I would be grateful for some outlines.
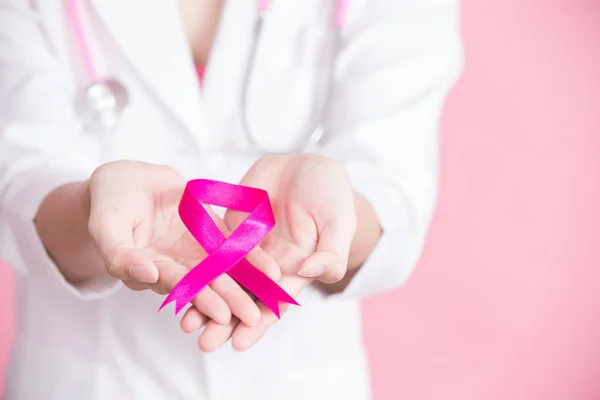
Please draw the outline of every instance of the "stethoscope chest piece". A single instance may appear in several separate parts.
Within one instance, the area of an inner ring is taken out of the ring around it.
[[[101,82],[94,82],[85,87],[79,96],[77,103],[77,110],[86,131],[97,133],[104,133],[115,128],[120,120],[121,116],[129,101],[127,92],[125,88],[119,81],[112,79],[108,79]]]

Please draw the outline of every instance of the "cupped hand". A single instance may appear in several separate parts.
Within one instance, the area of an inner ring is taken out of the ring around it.
[[[353,191],[347,174],[343,166],[337,161],[320,156],[308,154],[263,157],[254,164],[241,181],[242,185],[260,188],[269,192],[277,225],[260,244],[261,248],[275,260],[281,269],[281,277],[277,283],[291,295],[295,296],[316,279],[330,284],[342,279],[346,273],[350,248],[356,229],[356,216]],[[233,347],[237,350],[244,350],[254,345],[277,319],[275,315],[260,302],[261,320],[255,327],[235,318],[227,324],[221,324],[217,321],[209,321],[197,340],[203,351],[215,350],[231,338]],[[190,308],[181,320],[182,327],[187,333],[201,327],[198,310]],[[244,220],[245,214],[228,209],[224,220],[231,231]],[[281,308],[287,309],[287,304]]]
[[[178,214],[178,205],[186,183],[185,179],[170,167],[131,161],[119,161],[103,165],[94,172],[89,181],[90,217],[88,227],[102,256],[108,273],[115,278],[121,279],[126,286],[133,290],[151,290],[160,294],[165,294],[172,290],[185,274],[207,256],[205,252],[185,227]],[[253,299],[228,275],[223,274],[198,294],[191,303],[196,311],[194,317],[204,321],[210,319],[221,324],[229,324],[234,316],[249,325],[258,324],[262,313]],[[248,261],[274,279],[279,279],[280,270],[274,261],[257,247],[248,256]],[[206,208],[218,227],[227,235],[228,229],[211,208]]]

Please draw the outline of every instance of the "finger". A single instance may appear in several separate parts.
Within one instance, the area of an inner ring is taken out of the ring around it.
[[[134,291],[141,291],[149,289],[148,285],[136,281],[130,280],[123,280],[123,284],[130,289]]]
[[[98,190],[97,193],[93,192],[94,188],[92,186],[91,201],[91,210],[88,222],[88,230],[90,234],[94,239],[97,247],[103,258],[108,261],[113,257],[115,252],[122,247],[134,248],[135,244],[133,236],[133,229],[136,224],[133,218],[133,213],[124,212],[123,208],[113,204],[114,200],[109,193],[105,193]]]
[[[257,325],[252,327],[240,323],[233,333],[231,338],[233,348],[238,351],[245,351],[257,343],[271,326],[278,320],[277,316],[263,304],[260,302],[259,306],[262,316],[260,321]],[[294,298],[304,288],[314,280],[306,278],[301,278],[294,276],[283,276],[279,282],[279,285]],[[279,308],[282,317],[289,308],[289,304],[285,303],[281,303]]]
[[[230,322],[232,317],[231,311],[228,305],[223,298],[216,293],[213,289],[208,286],[203,289],[192,301],[192,303],[199,311],[220,324],[226,324]]]
[[[200,291],[191,302],[199,311],[208,317],[222,324],[226,324],[230,322],[231,318],[231,311],[227,303],[208,285]],[[170,293],[177,284],[189,271],[186,267],[172,261],[161,261],[157,263],[160,273],[159,283],[149,286],[155,291],[164,291]]]
[[[169,293],[169,292],[164,285],[158,283],[152,284],[143,283],[131,280],[122,280],[123,284],[130,289],[134,291],[152,290],[154,292],[160,295],[165,295]]]
[[[259,247],[256,247],[250,251],[246,257],[246,260],[255,267],[260,270],[273,280],[277,282],[281,276],[281,268],[272,256]]]
[[[341,218],[334,218],[327,223],[324,228],[319,234],[318,242],[316,252],[312,254],[303,262],[298,275],[305,277],[318,279],[325,283],[335,283],[342,279],[346,273],[350,248],[354,236],[355,230],[351,221]]]
[[[294,274],[298,272],[303,262],[313,252],[303,249],[299,249],[298,246],[286,240],[274,235],[266,237],[269,239],[262,242],[260,248],[271,257],[272,257],[279,269],[279,274]]]
[[[257,304],[250,296],[247,292],[243,290],[241,286],[227,274],[223,274],[210,284],[211,287],[227,304],[232,314],[237,317],[245,323],[251,326],[256,325],[260,320],[261,314]]]
[[[155,282],[158,277],[157,267],[148,259],[135,250],[135,243],[133,232],[139,221],[134,220],[139,210],[130,208],[135,204],[140,204],[139,191],[134,190],[123,193],[116,193],[114,188],[120,187],[117,181],[110,185],[98,183],[90,186],[90,206],[91,210],[88,222],[88,230],[103,260],[108,273],[116,278],[134,280],[147,283]]]
[[[193,306],[190,306],[185,313],[181,319],[180,324],[181,329],[186,333],[191,333],[201,328],[208,323],[209,319],[203,314],[199,311]]]
[[[145,255],[144,252],[124,245],[115,250],[106,262],[106,271],[112,276],[118,279],[135,281],[148,284],[155,283],[159,280],[159,272],[158,268],[151,258]]]
[[[198,347],[204,352],[210,352],[216,350],[228,341],[234,331],[240,322],[237,318],[233,318],[228,324],[219,324],[214,321],[209,322],[204,330],[200,335],[198,339]]]

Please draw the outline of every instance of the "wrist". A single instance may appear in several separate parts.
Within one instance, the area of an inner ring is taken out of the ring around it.
[[[350,249],[348,265],[348,272],[354,271],[360,268],[365,262],[376,246],[382,233],[382,228],[374,208],[367,198],[358,191],[354,190],[354,196],[357,224],[356,232]]]
[[[104,272],[103,264],[98,255],[87,227],[89,218],[90,206],[89,181],[68,183],[55,189],[43,200],[34,221],[38,234],[49,256],[66,279],[72,283],[78,283]]]

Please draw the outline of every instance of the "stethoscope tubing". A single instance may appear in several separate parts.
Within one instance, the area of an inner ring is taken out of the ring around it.
[[[80,53],[87,78],[91,84],[104,82],[103,77],[98,72],[92,54],[91,48],[88,43],[86,34],[82,24],[82,18],[83,13],[80,7],[79,0],[66,0],[66,9],[68,18],[70,21],[74,31],[75,37]]]
[[[107,82],[113,82],[123,89],[125,98],[127,97],[125,88],[117,80],[104,78],[98,71],[82,22],[81,0],[65,0],[67,16],[71,23],[79,50],[81,55],[86,77],[89,83],[86,90],[98,85],[103,85],[110,91],[112,85],[106,85]],[[246,106],[251,77],[254,67],[257,48],[265,20],[270,8],[271,0],[259,0],[258,15],[254,30],[254,36],[244,72],[242,84],[242,92],[240,98],[240,111],[241,127],[249,143],[256,148],[265,150],[255,138],[248,122],[247,108]],[[335,36],[332,46],[332,53],[338,48],[341,28],[345,21],[349,0],[337,0],[334,19]],[[320,139],[319,124],[319,119],[323,114],[314,109],[312,115],[317,116],[306,124],[310,126],[305,127],[306,137],[302,138],[305,143],[304,147],[295,143],[293,148],[297,150],[315,143]],[[332,58],[326,83],[327,89],[324,94],[324,102],[320,104],[314,103],[313,107],[326,107],[331,96],[334,74],[334,67]],[[120,110],[114,109],[115,118],[120,118]],[[318,87],[320,82],[316,82],[313,93],[317,93]],[[113,92],[114,104],[118,103]]]
[[[257,53],[257,49],[266,16],[269,12],[270,0],[261,0],[259,6],[259,11],[254,30],[254,36],[247,61],[242,82],[242,90],[240,98],[240,118],[243,132],[246,138],[251,145],[259,149],[265,147],[260,145],[258,140],[254,136],[248,120],[248,115],[246,106],[250,83],[255,64],[254,59]],[[328,86],[324,94],[324,100],[321,104],[313,103],[314,108],[322,107],[326,108],[332,96],[333,89],[334,67],[333,52],[340,47],[340,32],[345,21],[348,4],[348,0],[337,0],[337,7],[335,11],[334,22],[334,38],[331,47],[331,55],[332,59],[329,63],[327,78],[324,83]],[[319,119],[326,113],[323,109],[319,114],[318,110],[313,110],[312,115],[316,117],[307,123],[307,125],[303,131],[307,133],[297,142],[304,142],[304,146],[296,143],[289,149],[269,152],[271,153],[285,153],[294,150],[304,150],[312,145],[316,145],[321,140],[323,132]],[[319,87],[315,87],[312,93],[316,93]],[[318,86],[319,82],[315,82],[315,86]]]

